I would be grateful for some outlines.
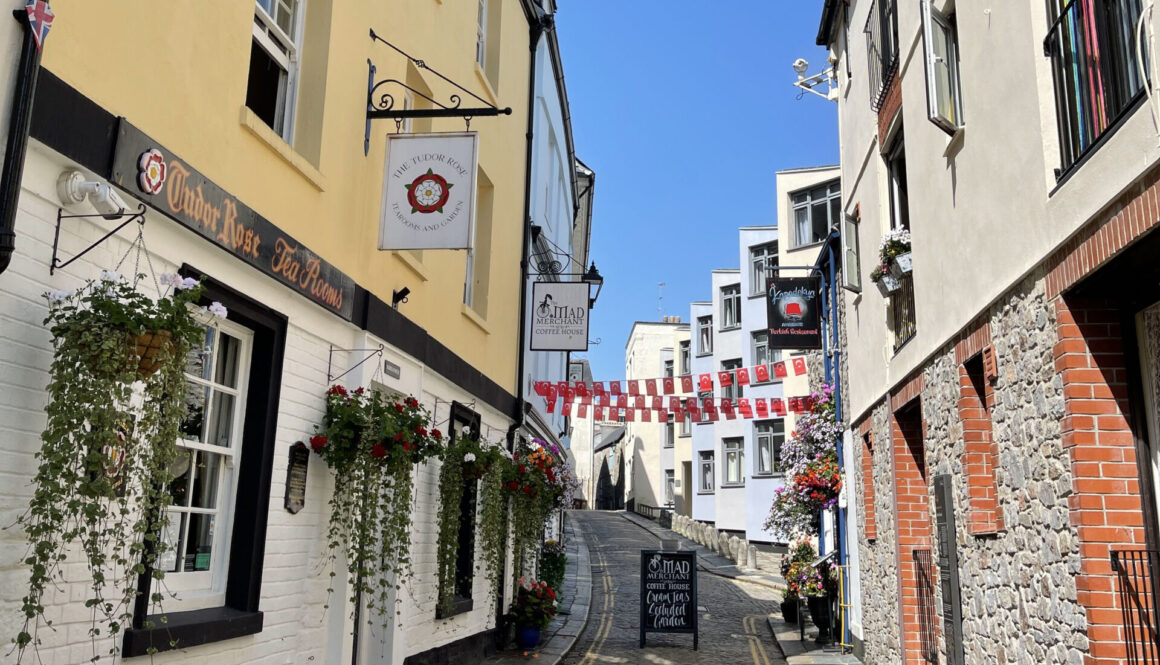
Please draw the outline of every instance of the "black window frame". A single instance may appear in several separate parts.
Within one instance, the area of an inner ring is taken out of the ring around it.
[[[460,519],[457,542],[454,591],[451,608],[446,611],[437,607],[436,612],[436,619],[444,619],[471,611],[474,607],[472,592],[475,568],[475,535],[478,500],[478,482],[465,482],[460,500]],[[478,441],[481,433],[481,416],[469,407],[457,401],[452,401],[449,424],[450,434],[456,440],[466,429],[471,440]]]

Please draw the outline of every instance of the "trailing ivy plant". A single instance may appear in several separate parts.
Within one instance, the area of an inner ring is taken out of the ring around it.
[[[159,537],[167,522],[164,509],[170,501],[168,489],[180,426],[186,412],[184,371],[187,355],[204,337],[203,322],[211,317],[191,307],[203,291],[198,281],[167,274],[160,279],[169,288],[155,300],[138,291],[133,284],[108,270],[79,289],[47,293],[50,309],[44,323],[52,332],[54,352],[48,387],[47,422],[36,457],[39,461],[28,510],[18,520],[30,544],[23,562],[30,568],[29,589],[22,602],[24,625],[14,639],[18,661],[39,645],[38,630],[53,623],[45,616],[47,591],[66,582],[61,565],[79,553],[89,570],[88,593],[83,605],[91,611],[92,661],[101,657],[96,643],[107,638],[113,643],[106,653],[116,660],[120,634],[130,623],[140,575],[151,569],[154,580],[163,579],[164,571],[152,569],[159,555],[173,546]],[[225,316],[225,309],[215,302],[211,314]],[[150,600],[159,604],[162,594],[153,591]]]
[[[321,456],[334,472],[334,489],[329,502],[331,514],[327,533],[331,579],[338,574],[333,567],[339,552],[346,554],[352,609],[365,599],[369,623],[378,615],[383,625],[387,623],[389,595],[405,579],[410,569],[410,533],[413,495],[413,466],[441,452],[443,435],[437,430],[428,430],[430,415],[412,396],[400,401],[390,400],[378,391],[368,391],[360,387],[352,391],[336,384],[328,390],[326,411],[322,425],[310,440],[313,451]]]

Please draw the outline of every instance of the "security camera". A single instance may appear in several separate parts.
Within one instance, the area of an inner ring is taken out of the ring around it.
[[[85,180],[84,174],[79,171],[64,171],[58,179],[57,187],[59,198],[64,205],[80,204],[87,198],[90,203],[105,219],[116,220],[125,214],[127,204],[116,191],[107,183]]]
[[[792,66],[795,72],[797,73],[799,80],[805,77],[805,73],[807,72],[809,65],[808,61],[803,58],[798,58],[793,62]]]

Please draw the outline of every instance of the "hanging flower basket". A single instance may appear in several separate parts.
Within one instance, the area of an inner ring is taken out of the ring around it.
[[[912,253],[908,251],[894,257],[893,262],[890,267],[891,275],[898,279],[902,279],[906,275],[911,274],[913,269],[912,260]]]
[[[132,343],[135,348],[135,355],[138,359],[136,375],[142,380],[150,376],[160,368],[164,357],[168,357],[173,338],[172,333],[167,330],[154,330],[135,335],[132,339]]]

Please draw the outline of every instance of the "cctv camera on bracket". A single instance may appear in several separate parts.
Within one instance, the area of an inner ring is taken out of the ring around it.
[[[58,196],[64,205],[80,204],[87,199],[90,203],[105,219],[116,220],[124,216],[127,205],[120,195],[107,183],[86,180],[84,174],[79,171],[65,171],[60,176],[57,184]]]

